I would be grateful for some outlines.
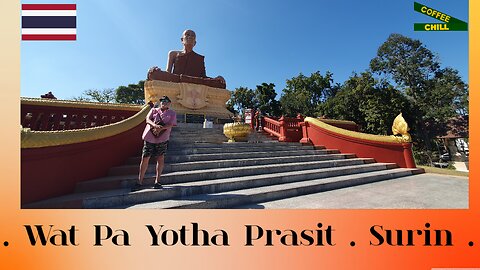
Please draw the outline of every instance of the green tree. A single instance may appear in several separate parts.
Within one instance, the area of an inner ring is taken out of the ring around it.
[[[333,74],[328,71],[323,77],[319,71],[312,73],[310,77],[307,77],[300,73],[298,76],[286,81],[286,87],[283,91],[280,101],[283,113],[289,116],[295,116],[299,113],[309,116],[316,116],[319,104],[324,102],[330,97],[334,96],[338,90],[338,85],[333,85]]]
[[[231,97],[227,104],[241,115],[243,115],[246,108],[255,108],[256,106],[255,92],[253,90],[246,87],[240,87],[238,88],[237,88],[232,92]]]
[[[370,67],[373,72],[386,75],[388,78],[392,78],[401,89],[405,90],[406,94],[416,99],[422,98],[426,95],[425,91],[427,81],[434,76],[435,73],[440,67],[437,57],[418,40],[414,40],[399,34],[391,34],[386,41],[379,48],[377,52],[377,56],[371,60]]]
[[[346,81],[335,96],[330,98],[319,106],[319,112],[329,118],[354,121],[362,127],[362,131],[367,133],[384,135],[391,134],[391,128],[394,118],[401,112],[408,122],[413,120],[411,105],[407,97],[403,95],[400,91],[394,89],[392,85],[385,81],[379,81],[375,79],[371,73],[367,71],[359,75],[355,74]]]
[[[458,73],[458,71],[449,67],[438,71],[437,71],[433,80],[433,87],[436,91],[432,91],[432,94],[430,102],[434,102],[437,104],[433,108],[442,108],[440,114],[451,115],[468,115],[469,113],[468,107],[469,101],[469,90],[468,86],[461,78]]]
[[[259,109],[264,115],[275,116],[280,116],[281,112],[280,107],[280,102],[275,99],[277,95],[274,88],[276,86],[272,83],[262,83],[261,85],[257,85],[255,91],[255,107]]]
[[[74,97],[71,99],[78,101],[90,101],[107,103],[111,103],[115,101],[115,90],[112,88],[108,88],[103,90],[93,89],[86,90],[78,97]]]
[[[116,94],[115,98],[116,102],[120,103],[137,104],[144,104],[145,102],[144,91],[144,85],[145,81],[141,80],[136,84],[130,84],[127,86],[119,86],[116,90]]]
[[[232,100],[231,98],[227,101],[226,106],[227,110],[234,114],[234,115],[237,114],[238,114],[238,113],[237,109],[236,111]]]
[[[415,123],[415,127],[418,133],[417,140],[421,148],[431,149],[432,142],[437,137],[445,134],[448,120],[460,114],[468,114],[468,86],[463,82],[455,69],[449,68],[441,69],[439,59],[419,41],[397,34],[392,34],[379,48],[376,56],[370,63],[370,69],[388,80],[393,79],[397,88],[402,90],[411,100],[418,119]]]

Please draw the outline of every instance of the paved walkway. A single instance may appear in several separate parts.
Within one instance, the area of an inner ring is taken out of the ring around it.
[[[320,193],[252,205],[244,206],[240,208],[281,209],[467,209],[469,205],[468,203],[469,193],[469,183],[467,177],[450,176],[427,173],[425,174],[415,175],[396,179]]]

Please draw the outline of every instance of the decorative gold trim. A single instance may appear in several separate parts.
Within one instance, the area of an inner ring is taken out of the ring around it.
[[[63,100],[53,99],[37,98],[33,98],[21,97],[21,104],[24,105],[49,106],[56,107],[81,108],[98,109],[113,110],[140,111],[144,105],[139,105],[116,103],[111,103],[91,102],[81,101]]]
[[[140,111],[131,117],[115,123],[103,126],[83,129],[56,131],[32,131],[27,128],[21,128],[21,148],[37,148],[44,147],[65,145],[90,141],[106,138],[122,133],[135,127],[144,121],[151,108],[146,104]]]
[[[327,130],[331,132],[354,138],[370,141],[376,142],[397,143],[403,143],[406,141],[401,140],[401,137],[393,136],[376,135],[358,132],[348,130],[336,127],[323,122],[315,118],[308,117],[303,121],[309,122],[317,126]]]

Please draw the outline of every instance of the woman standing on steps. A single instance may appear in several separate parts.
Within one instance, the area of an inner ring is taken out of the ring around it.
[[[152,156],[157,158],[155,183],[153,187],[155,189],[161,189],[160,177],[164,166],[164,155],[167,149],[169,139],[172,127],[177,125],[176,113],[169,108],[171,101],[167,96],[160,97],[160,107],[151,109],[146,118],[146,126],[142,136],[144,143],[142,151],[142,158],[140,164],[138,181],[137,182],[132,189],[132,191],[139,191],[143,186],[143,180],[148,167],[149,161]]]

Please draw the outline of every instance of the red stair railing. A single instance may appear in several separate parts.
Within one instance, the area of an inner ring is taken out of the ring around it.
[[[272,136],[277,137],[279,141],[286,142],[299,142],[302,137],[302,131],[300,123],[303,122],[303,117],[299,115],[295,118],[291,118],[282,116],[281,118],[277,120],[273,118],[267,117],[263,117],[262,124],[263,130]]]
[[[124,104],[113,104],[86,102],[63,101],[50,99],[22,98],[21,103],[21,124],[23,128],[29,128],[35,131],[43,131],[66,130],[89,128],[111,124],[123,120],[132,116],[139,111],[139,106],[132,106]]]

